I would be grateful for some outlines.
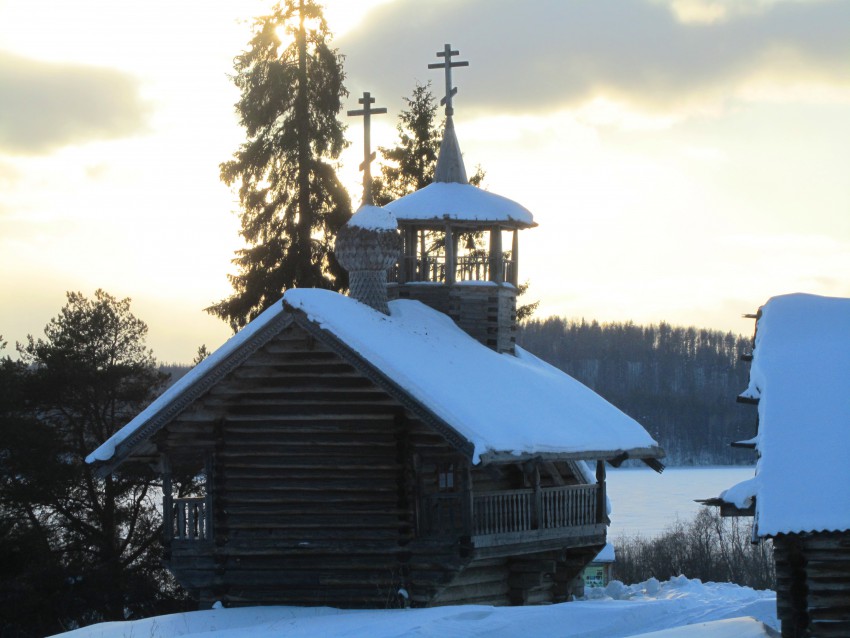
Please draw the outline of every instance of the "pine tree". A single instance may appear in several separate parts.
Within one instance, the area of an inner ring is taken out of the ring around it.
[[[7,530],[12,538],[27,540],[20,552],[38,552],[39,559],[20,562],[11,595],[33,604],[26,591],[44,591],[52,607],[35,619],[20,618],[22,623],[43,623],[30,629],[40,636],[43,627],[51,626],[49,633],[70,625],[162,613],[163,588],[168,576],[161,566],[160,543],[161,518],[154,497],[154,477],[149,467],[129,467],[121,474],[98,479],[84,458],[151,402],[165,380],[145,344],[146,325],[130,313],[130,299],[119,300],[98,289],[92,300],[78,293],[68,293],[68,302],[46,327],[44,338],[31,338],[18,348],[22,363],[16,365],[7,360],[0,365],[4,390],[0,399],[0,528],[4,519],[19,521]],[[22,611],[22,604],[14,603],[0,615],[10,619],[10,613]]]
[[[317,287],[341,290],[347,286],[347,275],[332,255],[332,239],[351,214],[350,198],[338,178],[333,163],[345,146],[344,127],[337,117],[347,92],[343,84],[342,56],[328,45],[331,37],[320,7],[312,0],[287,0],[275,6],[270,15],[257,18],[248,49],[236,58],[234,82],[242,94],[235,107],[248,137],[230,160],[221,164],[221,178],[228,186],[237,187],[241,206],[241,234],[249,247],[237,251],[234,261],[240,272],[229,277],[235,293],[206,310],[229,322],[236,331],[277,300],[290,287]]]

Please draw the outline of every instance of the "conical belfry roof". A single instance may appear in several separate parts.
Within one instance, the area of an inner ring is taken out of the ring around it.
[[[390,203],[385,206],[400,221],[420,221],[449,219],[458,221],[497,222],[506,227],[526,228],[536,226],[531,212],[517,202],[469,184],[459,144],[454,127],[452,117],[448,116],[436,166],[434,183]]]
[[[442,63],[429,64],[429,68],[443,68],[446,75],[446,95],[440,102],[446,106],[446,122],[440,148],[433,182],[427,186],[390,203],[385,206],[401,222],[430,222],[434,220],[454,220],[464,222],[490,222],[506,228],[527,228],[535,225],[531,212],[518,203],[469,184],[458,140],[454,129],[452,98],[458,90],[451,85],[451,68],[459,66],[467,66],[469,62],[452,62],[451,57],[459,54],[446,44],[444,50],[436,54],[444,59]]]
[[[469,184],[458,140],[455,132],[452,116],[447,116],[444,134],[439,151],[434,180],[435,182]]]

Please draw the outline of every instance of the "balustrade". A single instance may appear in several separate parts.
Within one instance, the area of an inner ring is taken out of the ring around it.
[[[527,531],[537,529],[554,529],[593,525],[599,522],[597,507],[599,486],[595,484],[544,488],[536,492],[532,489],[513,490],[476,494],[473,498],[472,507],[473,513],[471,534],[476,535],[486,535]],[[421,526],[426,533],[443,534],[462,533],[462,495],[458,493],[441,493],[424,498]]]
[[[442,283],[446,283],[446,270],[445,257],[441,255],[431,255],[424,258],[416,257],[406,257],[406,270],[409,281],[418,281]],[[491,264],[488,254],[482,255],[464,255],[457,258],[454,281],[489,281]],[[513,259],[503,258],[503,265],[504,281],[512,281],[514,264]],[[396,265],[390,272],[388,276],[388,281],[399,281],[399,269]]]
[[[210,530],[207,501],[205,497],[195,497],[193,498],[178,498],[173,500],[172,509],[172,538],[176,540],[207,540],[210,536]]]

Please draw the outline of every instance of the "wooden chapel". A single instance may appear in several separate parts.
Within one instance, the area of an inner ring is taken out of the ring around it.
[[[178,581],[205,606],[275,604],[378,608],[466,603],[521,604],[567,601],[581,586],[579,572],[605,546],[608,517],[604,466],[638,458],[659,470],[663,451],[639,424],[567,375],[514,345],[519,230],[535,226],[531,213],[517,203],[468,185],[453,124],[451,73],[453,52],[447,44],[438,67],[446,69],[446,127],[434,184],[381,208],[370,205],[368,119],[374,99],[367,93],[360,99],[367,118],[363,205],[337,237],[336,254],[351,275],[351,297],[324,290],[293,289],[179,381],[87,459],[103,474],[121,470],[122,463],[151,463],[162,476],[165,562]],[[201,475],[205,483],[201,494],[177,497],[180,477]],[[486,233],[490,250],[466,249],[458,239],[465,232]],[[511,251],[503,251],[502,233],[511,233]],[[441,250],[428,246],[434,235],[442,235]]]

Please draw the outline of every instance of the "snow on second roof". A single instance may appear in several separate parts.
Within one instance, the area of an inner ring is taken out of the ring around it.
[[[760,535],[850,529],[850,421],[850,299],[794,294],[771,298],[763,308],[757,327],[748,395],[759,397],[759,432],[755,443],[760,454],[755,478],[724,493],[724,499],[742,506],[749,495],[756,497],[756,521]]]
[[[434,182],[427,186],[390,203],[384,207],[395,215],[397,219],[411,220],[448,219],[464,221],[490,221],[511,222],[524,226],[534,225],[533,216],[527,209],[516,202],[469,184]]]
[[[516,355],[500,354],[480,344],[455,325],[450,318],[416,301],[398,300],[390,303],[391,316],[386,316],[348,297],[319,289],[294,289],[286,292],[283,301],[305,313],[309,319],[330,332],[425,405],[474,445],[474,463],[487,451],[510,452],[517,454],[610,451],[652,447],[658,445],[639,424],[578,381],[519,348]]]
[[[384,208],[371,205],[362,205],[356,212],[347,222],[349,226],[355,226],[369,230],[386,231],[396,231],[398,227],[396,218],[391,212]]]

